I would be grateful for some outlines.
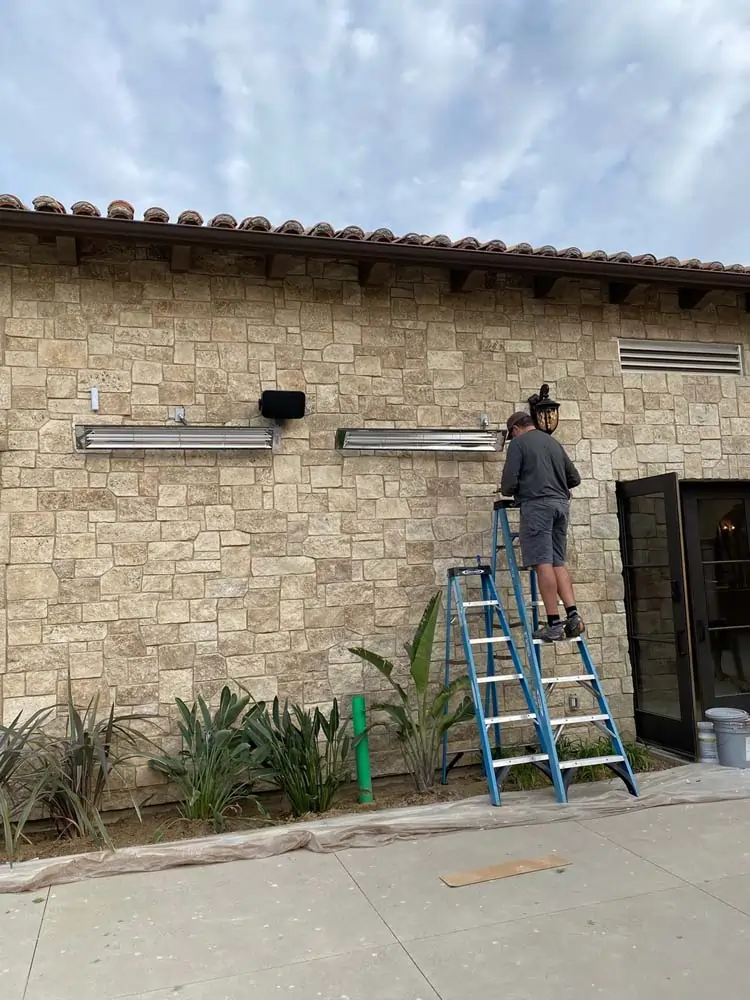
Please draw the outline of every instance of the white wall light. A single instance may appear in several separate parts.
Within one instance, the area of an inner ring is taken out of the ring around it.
[[[75,426],[75,440],[77,450],[86,451],[145,450],[272,450],[277,438],[274,427],[268,426],[258,427],[154,426],[100,425]]]
[[[336,447],[340,450],[379,451],[441,451],[494,452],[500,450],[503,442],[502,435],[497,431],[487,430],[421,429],[393,429],[383,428],[351,429],[341,428],[336,433]]]

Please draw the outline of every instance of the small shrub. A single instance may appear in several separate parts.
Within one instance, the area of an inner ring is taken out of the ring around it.
[[[218,707],[213,714],[202,696],[190,708],[180,699],[175,699],[180,716],[179,726],[183,745],[179,754],[153,756],[148,764],[178,786],[181,797],[180,811],[185,819],[213,822],[215,829],[223,829],[228,813],[239,810],[243,804],[253,800],[252,748],[246,737],[243,718],[248,722],[265,707],[261,704],[255,705],[248,712],[249,696],[239,696],[225,686],[222,690]]]
[[[429,601],[411,643],[404,644],[409,661],[412,690],[408,692],[394,678],[395,664],[378,654],[362,647],[350,648],[351,652],[372,665],[386,678],[398,697],[398,704],[384,703],[374,705],[372,710],[384,712],[394,724],[405,765],[419,792],[430,790],[435,784],[442,738],[452,727],[474,718],[474,708],[471,696],[464,694],[456,704],[453,700],[469,687],[467,677],[456,678],[448,686],[431,684],[432,653],[441,597],[440,591]]]
[[[278,788],[287,799],[294,816],[325,812],[330,809],[340,786],[349,779],[349,756],[354,743],[342,723],[336,698],[327,718],[318,707],[312,711],[285,702],[282,710],[277,696],[269,713],[266,707],[244,723],[249,742],[254,746],[253,758],[259,770],[258,777]]]
[[[30,817],[40,804],[45,785],[46,773],[40,765],[38,751],[43,734],[42,727],[51,710],[42,710],[22,721],[22,712],[7,726],[0,726],[0,821],[2,825],[6,854],[11,865],[16,858],[18,845],[24,837],[24,829]]]
[[[100,698],[95,694],[82,714],[75,705],[69,679],[64,735],[59,736],[45,732],[38,749],[42,786],[41,799],[44,808],[61,837],[87,836],[96,842],[112,846],[101,813],[104,796],[109,789],[112,776],[122,764],[142,755],[143,744],[148,742],[136,725],[147,717],[136,714],[115,714],[114,704],[106,715],[99,715]],[[133,805],[139,816],[137,804],[133,798]]]
[[[113,706],[106,716],[100,716],[98,695],[91,700],[83,714],[75,707],[69,678],[67,702],[59,707],[65,710],[64,734],[46,725],[53,717],[54,709],[43,710],[24,720],[18,715],[9,726],[0,727],[0,820],[3,826],[3,838],[9,860],[14,860],[26,826],[32,815],[38,813],[50,819],[60,837],[86,836],[99,843],[111,845],[101,813],[104,796],[112,775],[119,765],[139,754],[138,749],[142,736],[134,726],[141,716],[116,714]]]
[[[562,736],[558,743],[558,754],[560,759],[584,759],[590,757],[608,756],[613,753],[610,740],[603,736],[592,739]],[[647,771],[651,769],[651,759],[646,747],[638,743],[628,743],[623,745],[634,772]],[[591,765],[576,769],[574,777],[575,782],[592,782],[611,779],[614,773],[605,765]]]

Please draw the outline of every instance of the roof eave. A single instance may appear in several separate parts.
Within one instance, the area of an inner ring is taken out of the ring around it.
[[[392,243],[257,231],[88,217],[41,212],[4,209],[0,211],[0,231],[13,231],[44,236],[200,248],[208,248],[262,256],[327,257],[365,263],[378,262],[410,265],[443,267],[462,271],[475,270],[573,278],[587,278],[634,284],[665,284],[678,287],[739,291],[750,291],[750,273],[553,256],[428,246],[396,242]]]

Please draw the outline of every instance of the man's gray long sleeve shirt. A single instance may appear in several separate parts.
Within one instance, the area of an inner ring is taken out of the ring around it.
[[[582,478],[562,446],[545,432],[535,430],[516,435],[510,442],[501,480],[501,493],[505,496],[512,496],[519,502],[546,498],[570,500],[570,490],[580,484]]]

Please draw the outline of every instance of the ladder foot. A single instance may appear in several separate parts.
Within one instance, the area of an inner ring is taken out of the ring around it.
[[[629,766],[623,762],[613,762],[604,764],[614,775],[622,780],[631,796],[638,797],[639,793],[637,784]],[[566,796],[572,783],[574,782],[575,774],[578,769],[589,765],[581,763],[574,767],[565,768],[565,763],[563,760],[560,764],[562,770],[563,784],[565,790]]]

